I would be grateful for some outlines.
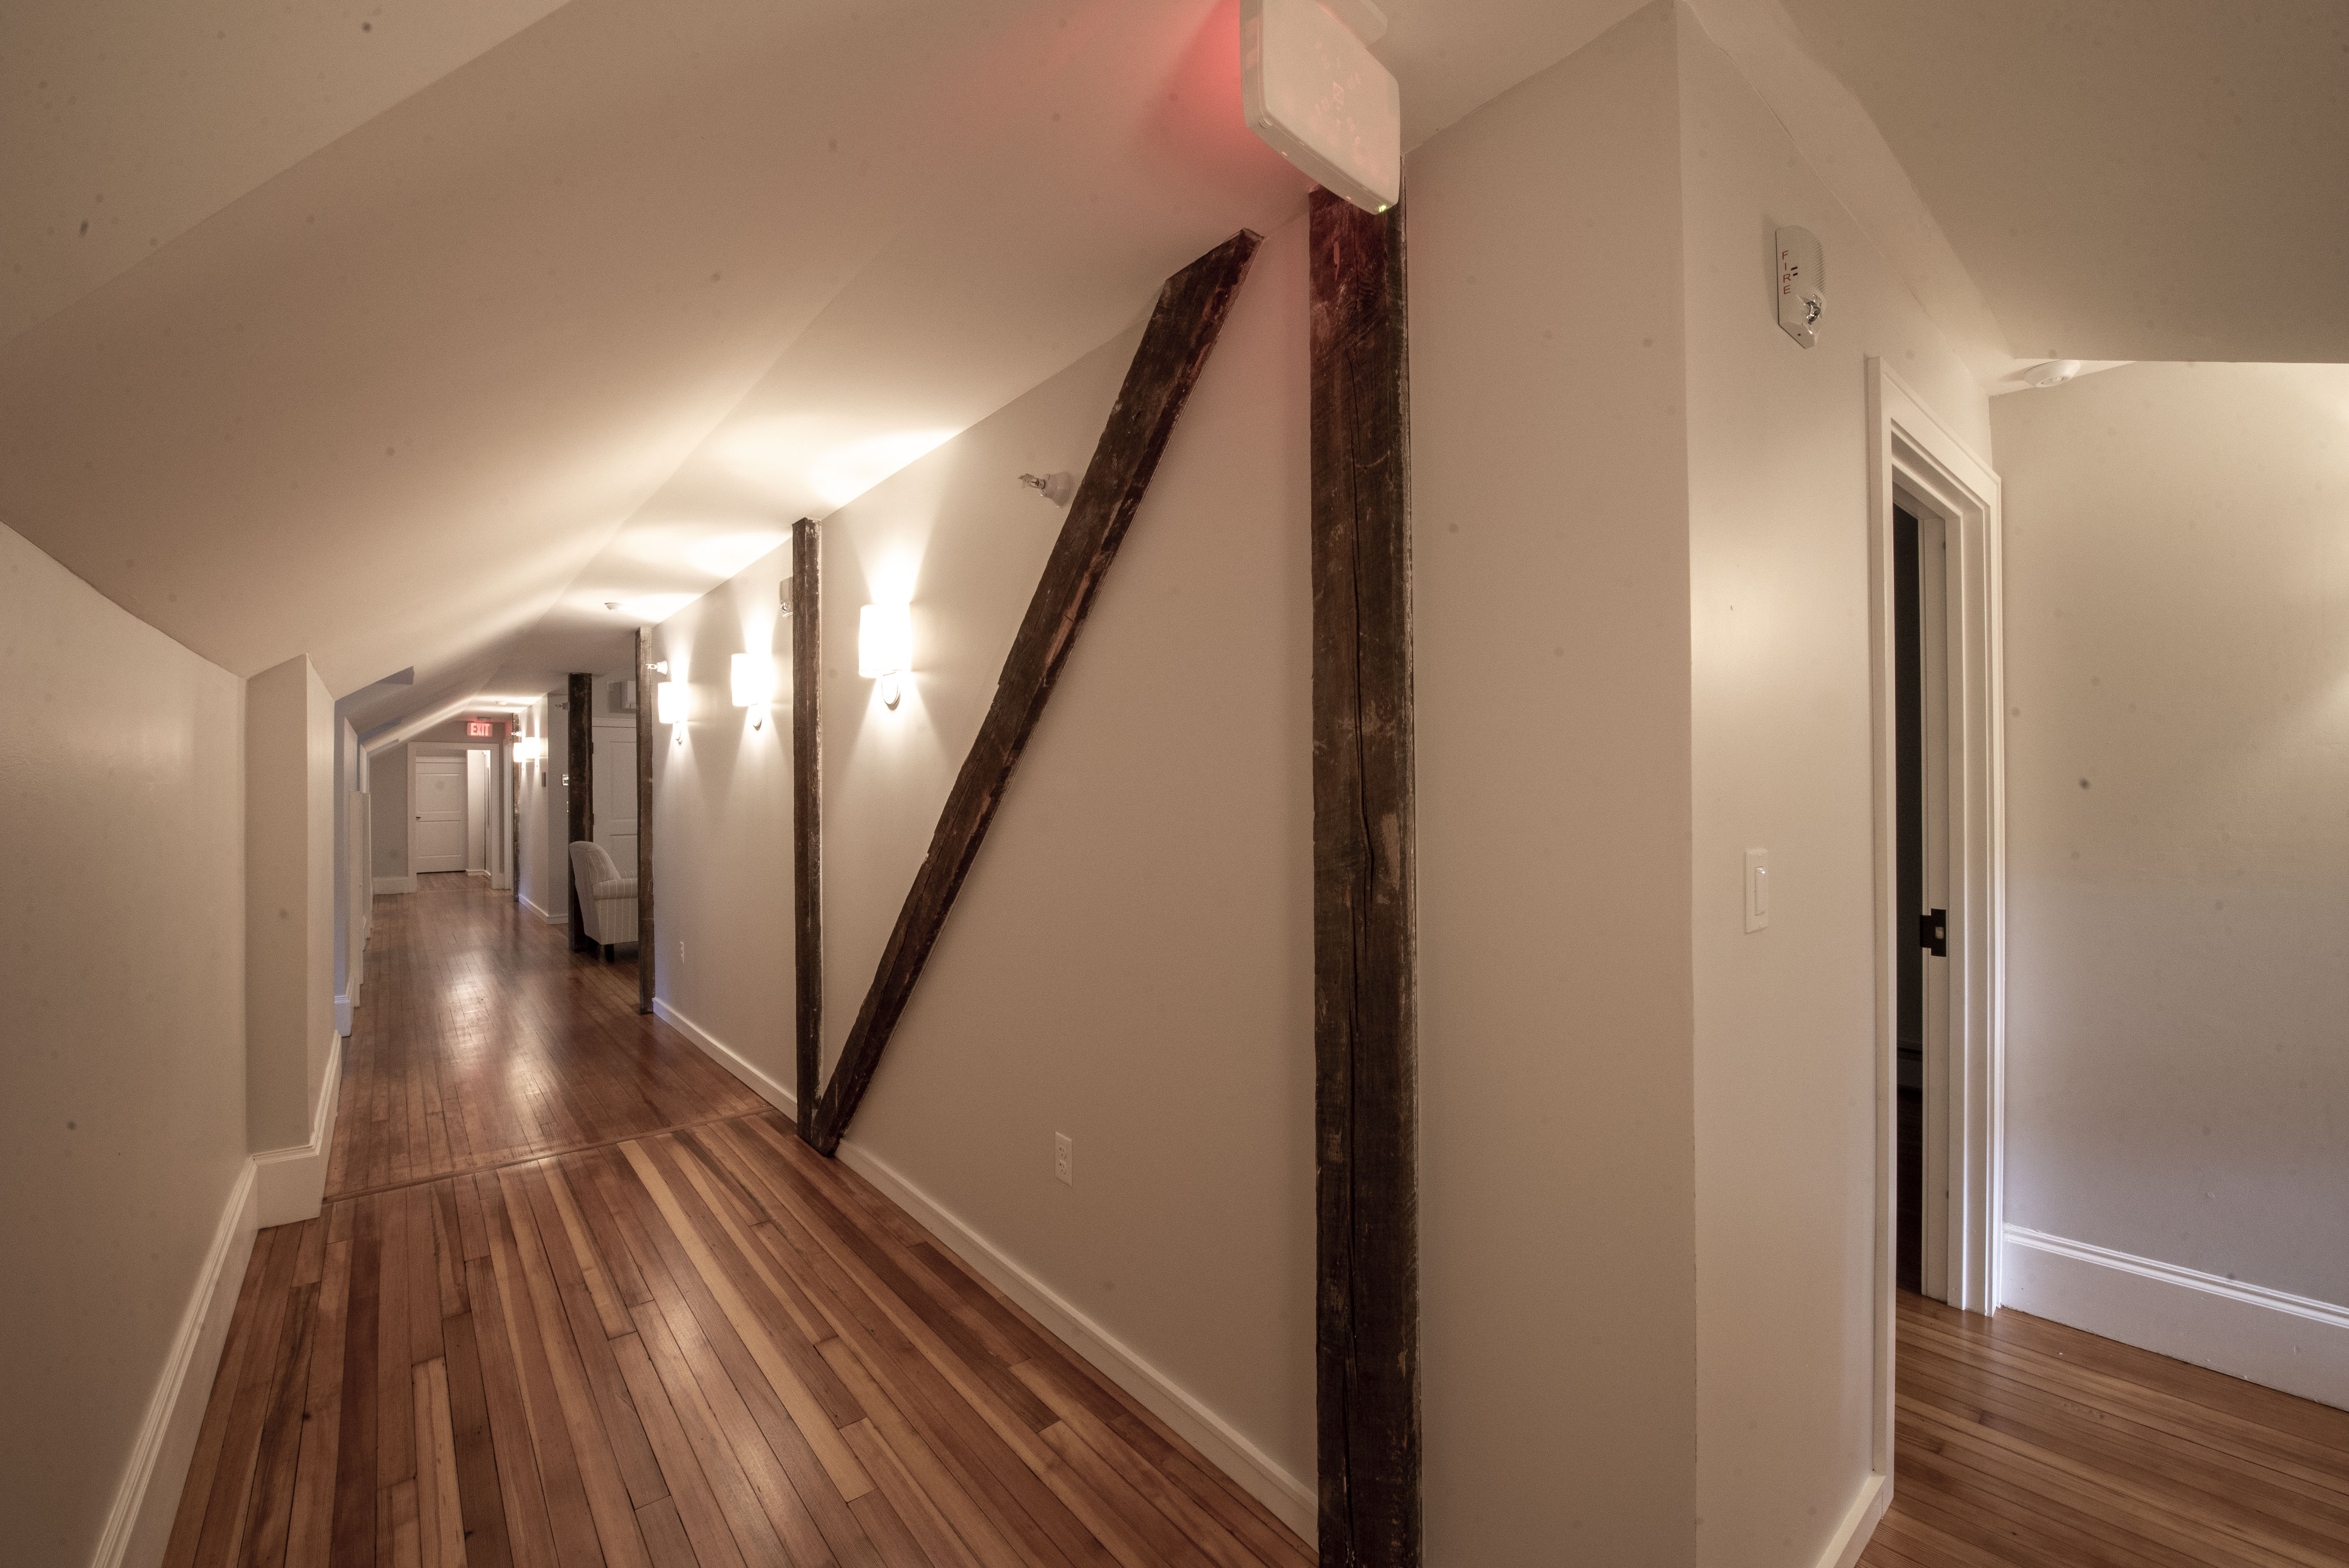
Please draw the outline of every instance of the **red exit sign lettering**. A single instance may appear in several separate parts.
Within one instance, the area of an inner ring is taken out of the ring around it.
[[[472,719],[468,721],[467,729],[468,738],[490,738],[492,734],[492,722],[485,719]]]

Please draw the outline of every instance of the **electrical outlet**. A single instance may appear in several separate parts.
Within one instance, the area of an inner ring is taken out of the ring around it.
[[[1055,1132],[1054,1177],[1064,1185],[1073,1185],[1073,1140],[1066,1135]]]

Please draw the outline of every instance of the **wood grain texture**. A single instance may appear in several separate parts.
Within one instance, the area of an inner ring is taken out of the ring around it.
[[[166,1562],[553,1568],[600,1563],[684,1568],[1310,1568],[1311,1549],[849,1171],[818,1154],[761,1104],[753,1113],[568,1146],[332,1200],[319,1220],[262,1233],[241,1295]],[[483,914],[506,902],[483,889],[475,897],[386,901],[444,913],[464,942],[489,939],[492,955],[453,969],[479,1016],[473,1070],[524,1085],[544,1125],[585,1134],[611,1128],[604,1047],[545,1055],[546,976],[574,1036],[645,1038],[632,989],[542,923]],[[385,1077],[346,1100],[344,1113],[388,1121],[427,1099],[417,1082]],[[433,1006],[404,1005],[380,1044],[392,1056],[440,1023]],[[504,1110],[448,1078],[432,1090],[487,1123]],[[385,920],[378,926],[427,951],[460,938]],[[699,1057],[635,1059],[621,1077],[657,1079]]]
[[[1007,659],[989,708],[947,799],[935,831],[816,1112],[813,1144],[827,1156],[834,1151],[860,1103],[992,820],[1008,783],[1145,490],[1196,377],[1212,349],[1261,238],[1244,230],[1166,282]]]
[[[2349,1414],[2010,1310],[1984,1319],[1903,1291],[1899,1298],[1894,1501],[1859,1561],[1864,1568],[2307,1568],[2349,1562]]]
[[[792,783],[795,1022],[795,1091],[799,1136],[812,1141],[821,1078],[823,969],[822,931],[822,758],[821,531],[814,521],[802,517],[793,524],[792,534]]]
[[[1313,830],[1317,1191],[1317,1394],[1320,1561],[1345,1568],[1407,1568],[1421,1562],[1417,1134],[1411,509],[1402,213],[1400,206],[1380,218],[1318,190],[1309,207]]]
[[[585,951],[594,946],[585,936],[579,892],[566,845],[593,838],[593,676],[574,672],[568,676],[567,740],[568,749],[567,783],[568,835],[564,859],[569,902],[568,944],[573,951]]]
[[[347,1041],[326,1191],[328,1202],[750,1111],[765,1103],[665,1022],[637,1014],[636,959],[601,965],[594,954],[568,954],[563,934],[480,879],[458,873],[424,874],[416,893],[376,899],[366,999]],[[442,1223],[475,1202],[471,1186],[442,1200]],[[461,1291],[462,1269],[436,1281],[445,1294]]]
[[[635,670],[637,695],[636,726],[636,868],[638,913],[637,1013],[652,1015],[656,990],[657,943],[656,939],[654,762],[655,679],[649,628],[638,627],[634,637]]]

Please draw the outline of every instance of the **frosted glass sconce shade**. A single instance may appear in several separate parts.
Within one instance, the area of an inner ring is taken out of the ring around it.
[[[762,708],[771,703],[776,686],[775,662],[771,655],[739,652],[731,656],[731,698],[735,707]]]
[[[905,603],[864,605],[860,614],[858,645],[859,675],[881,681],[880,693],[885,705],[894,710],[900,697],[898,677],[910,666],[910,609]]]
[[[657,720],[662,724],[676,725],[684,722],[687,717],[687,694],[682,683],[671,679],[657,683],[656,689]]]
[[[543,758],[544,751],[544,740],[535,737],[523,737],[516,739],[513,744],[513,756],[516,760],[526,762],[536,761]]]

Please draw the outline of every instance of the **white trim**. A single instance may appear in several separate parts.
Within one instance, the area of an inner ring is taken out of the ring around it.
[[[854,1140],[843,1140],[838,1157],[954,1253],[1037,1319],[1063,1344],[1138,1400],[1309,1543],[1318,1533],[1318,1494],[1181,1385],[1046,1284],[959,1217]],[[657,996],[654,1013],[777,1109],[795,1118],[796,1093],[734,1052]]]
[[[130,1450],[92,1562],[93,1568],[147,1568],[163,1556],[257,1232],[254,1163],[247,1159],[240,1168]]]
[[[2002,1305],[2338,1408],[2349,1409],[2349,1308],[2010,1224],[2004,1228],[2005,1266],[2002,1280]]]
[[[523,906],[538,915],[546,924],[568,924],[567,911],[552,913],[543,909],[530,898],[527,894],[520,895],[519,901]]]
[[[372,892],[375,896],[408,894],[418,891],[414,875],[385,876],[378,875],[372,879]]]
[[[1893,1463],[1898,1055],[1896,1032],[1897,952],[1908,917],[1898,908],[1897,785],[1891,750],[1896,728],[1892,545],[1896,486],[1930,503],[1946,522],[1949,658],[1949,999],[1947,1120],[1947,1299],[1968,1311],[1991,1313],[2001,1299],[1996,1240],[2002,1227],[2004,954],[2003,721],[2002,486],[1999,477],[1876,356],[1866,360],[1869,504],[1868,551],[1876,860],[1875,943],[1878,1120],[1874,1470],[1889,1476]]]
[[[1818,1560],[1819,1568],[1854,1568],[1893,1499],[1889,1475],[1878,1470],[1866,1478],[1847,1513]]]
[[[269,1227],[310,1219],[319,1215],[331,1150],[338,1100],[342,1037],[333,1035],[315,1115],[312,1140],[303,1145],[255,1153],[251,1160],[255,1171],[257,1215],[260,1225]]]

